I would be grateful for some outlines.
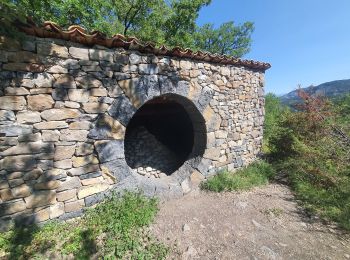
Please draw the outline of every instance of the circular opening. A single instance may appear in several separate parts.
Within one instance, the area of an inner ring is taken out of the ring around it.
[[[127,126],[125,137],[125,156],[127,164],[141,175],[159,177],[170,175],[178,169],[187,160],[191,157],[198,155],[198,149],[194,149],[198,140],[199,133],[204,133],[203,129],[196,129],[199,122],[204,122],[204,120],[192,120],[196,117],[201,117],[200,113],[190,101],[180,96],[167,94],[150,100],[137,110]]]

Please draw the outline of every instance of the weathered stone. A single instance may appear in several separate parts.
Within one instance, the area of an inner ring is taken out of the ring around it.
[[[30,110],[39,111],[40,111],[52,108],[54,104],[54,101],[50,95],[41,94],[37,95],[27,96],[28,103],[28,107]]]
[[[18,124],[15,123],[11,125],[0,125],[0,134],[2,134],[6,136],[17,136],[31,134],[33,130],[33,126],[29,125],[26,125]]]
[[[34,95],[41,94],[51,94],[53,92],[52,88],[34,88],[36,89],[31,89],[30,92],[30,94]]]
[[[68,71],[67,69],[63,67],[58,65],[53,65],[55,66],[51,66],[47,71],[49,73],[61,74],[65,74],[69,72]]]
[[[81,209],[85,206],[85,203],[83,199],[82,199],[80,200],[79,200],[71,202],[65,202],[65,212],[73,212],[77,211]]]
[[[56,203],[56,192],[51,190],[47,190],[43,191],[38,191],[25,198],[24,198],[26,205],[27,208],[31,208],[43,206],[52,204]]]
[[[125,126],[126,126],[133,115],[135,113],[136,109],[131,103],[126,96],[122,95],[123,96],[116,97],[115,101],[113,102],[108,111],[109,115],[111,116]]]
[[[3,202],[8,201],[14,199],[14,197],[11,191],[11,189],[3,189],[1,190],[0,191],[0,197]],[[1,205],[0,207],[1,209]]]
[[[100,66],[96,66],[92,65],[93,66],[82,66],[81,69],[86,72],[95,72],[102,71],[101,67]]]
[[[70,108],[80,108],[80,104],[78,102],[66,101],[64,103],[65,107]]]
[[[8,182],[5,180],[1,180],[0,178],[0,190],[9,188]]]
[[[60,109],[52,109],[46,110],[42,112],[40,114],[43,119],[48,121],[63,120],[71,118],[75,118],[81,115],[79,111],[75,109],[70,109],[62,108]]]
[[[97,193],[107,190],[109,186],[108,184],[99,184],[91,186],[86,186],[79,189],[78,192],[78,199],[81,199],[91,195]]]
[[[75,151],[75,155],[80,156],[84,155],[88,155],[92,153],[93,153],[94,149],[94,146],[91,144],[85,143],[81,143],[81,144],[77,146]]]
[[[66,159],[71,159],[75,151],[75,146],[56,146],[55,151],[54,160],[56,161],[60,161]]]
[[[102,113],[106,112],[109,107],[109,105],[108,104],[93,102],[95,103],[87,103],[83,104],[83,109],[86,113],[90,113],[95,114]]]
[[[17,122],[22,123],[36,123],[41,121],[40,113],[39,112],[29,111],[21,111],[17,113]]]
[[[20,185],[24,183],[23,179],[10,179],[9,181],[8,179],[9,186],[12,188]]]
[[[65,129],[61,131],[60,140],[63,141],[85,141],[87,138],[88,131],[86,130],[75,130]]]
[[[83,102],[88,102],[89,98],[89,91],[84,89],[69,89],[68,92],[68,96],[70,101],[80,102],[85,103]]]
[[[43,122],[34,124],[34,128],[37,129],[41,130],[46,129],[56,129],[67,128],[68,126],[68,124],[66,122],[62,121],[49,121],[47,122]]]
[[[64,214],[65,213],[65,209],[63,208],[65,208],[64,203],[60,202],[59,202],[54,205],[50,206],[50,219],[53,219],[58,217]]]
[[[7,178],[8,180],[12,179],[21,178],[23,174],[22,172],[14,172],[7,174]]]
[[[20,71],[37,72],[43,72],[45,68],[44,65],[32,63],[7,63],[2,66],[3,70],[16,71]]]
[[[44,43],[38,43],[37,46],[37,53],[43,55],[47,55],[59,57],[64,58],[68,58],[69,55],[68,50],[66,47],[51,43],[46,42]]]
[[[75,80],[78,87],[81,87],[86,89],[89,88],[98,88],[103,87],[103,86],[102,82],[94,77],[90,76],[91,75],[87,75],[85,76],[77,77]]]
[[[5,110],[0,110],[0,121],[13,121],[17,118],[16,117],[13,111]]]
[[[63,74],[65,75],[60,75],[56,80],[56,81],[53,86],[56,88],[68,88],[66,89],[76,88],[76,84],[74,78],[72,76]]]
[[[86,165],[78,168],[74,168],[69,170],[68,173],[71,176],[77,176],[88,173],[97,171],[101,170],[99,169],[99,165],[95,164],[89,164],[91,165]]]
[[[54,167],[57,168],[64,169],[68,169],[72,168],[72,160],[70,159],[67,159],[59,161],[54,161]]]
[[[17,198],[21,198],[29,196],[31,193],[31,189],[28,185],[24,184],[17,186],[11,189],[11,191],[14,197]]]
[[[8,215],[19,212],[23,211],[26,209],[26,205],[22,198],[17,200],[11,201],[3,203],[0,203],[0,216]]]
[[[87,179],[100,177],[102,176],[101,171],[96,171],[98,172],[94,172],[85,174],[79,176],[80,179],[83,180]]]
[[[29,154],[44,153],[48,153],[52,152],[54,148],[52,144],[45,143],[41,141],[36,142],[20,143],[19,144],[8,149],[3,152],[0,153],[1,156],[5,156],[23,154]]]
[[[92,88],[90,91],[90,95],[92,96],[101,97],[107,96],[107,90],[104,88]]]
[[[34,170],[24,173],[23,178],[24,181],[33,180],[38,179],[43,173],[42,169],[34,169]]]
[[[27,104],[25,98],[21,96],[0,96],[0,109],[9,110],[23,110]]]
[[[6,156],[4,159],[0,160],[0,169],[4,169],[10,171],[27,171],[33,169],[36,165],[36,158],[32,155],[19,155],[15,156]]]
[[[27,142],[25,143],[32,142],[36,142],[41,141],[41,135],[40,133],[37,133],[33,134],[28,134],[19,136],[18,139],[19,142]]]
[[[89,134],[89,138],[96,139],[123,139],[125,134],[125,127],[118,121],[107,115],[101,115],[97,120],[96,124],[94,128],[90,130]]]
[[[89,56],[91,60],[95,60],[99,61],[103,60],[113,62],[113,56],[114,52],[112,51],[105,50],[89,49]]]
[[[69,50],[70,55],[74,58],[84,60],[88,60],[89,58],[89,50],[85,48],[70,47]]]
[[[157,74],[158,72],[158,66],[155,64],[140,64],[139,67],[139,73],[142,74]]]
[[[215,137],[218,138],[226,139],[228,134],[226,131],[222,130],[218,131],[215,132]]]
[[[212,148],[210,148],[206,149],[204,154],[203,157],[209,159],[214,160],[218,160],[220,155],[220,148],[214,147]]]
[[[79,167],[84,166],[88,164],[97,164],[99,163],[98,159],[95,156],[91,155],[87,155],[89,156],[79,157],[75,157],[75,155],[72,159],[73,163],[73,167]]]
[[[54,78],[51,74],[47,73],[37,73],[39,74],[35,74],[33,81],[36,87],[41,88],[51,88],[54,80]]]
[[[67,89],[63,88],[55,88],[57,89],[53,89],[52,94],[52,98],[57,101],[61,101],[68,100],[68,93]],[[57,105],[57,102],[56,103]]]
[[[59,192],[55,195],[57,195],[57,201],[65,201],[77,198],[76,196],[77,192],[76,189],[71,189],[69,190],[64,191],[60,192]]]
[[[63,191],[70,190],[81,187],[81,183],[79,178],[77,177],[67,177],[66,181],[62,182],[60,186],[58,187],[56,191],[59,192]]]
[[[60,132],[57,130],[42,130],[42,140],[45,142],[57,142],[59,140]]]
[[[77,122],[73,122],[69,125],[69,129],[76,130],[89,130],[91,126],[91,122],[87,121],[75,121]]]
[[[5,89],[5,94],[9,96],[22,96],[29,95],[30,93],[26,88],[22,87],[8,87],[6,88]]]
[[[85,186],[100,184],[104,183],[104,179],[101,175],[101,177],[86,179],[81,180],[82,185]]]
[[[95,143],[95,147],[99,157],[99,159],[101,163],[109,161],[116,159],[124,158],[124,142],[120,140],[112,140],[108,141],[96,141]]]

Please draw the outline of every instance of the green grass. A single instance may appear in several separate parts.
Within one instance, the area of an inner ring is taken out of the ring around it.
[[[271,165],[266,162],[262,161],[258,161],[253,163],[248,166],[233,173],[225,171],[219,173],[206,181],[201,183],[201,189],[217,192],[229,191],[240,190],[247,190],[253,187],[267,184],[274,176],[275,172]]]
[[[50,222],[42,227],[33,226],[24,228],[15,228],[8,232],[0,234],[0,256],[5,254],[8,259],[47,258],[50,253],[55,253],[57,258],[62,258],[67,255],[72,256],[76,259],[87,259],[94,255],[99,258],[112,259],[164,259],[168,253],[168,248],[156,240],[148,233],[146,228],[153,220],[157,211],[157,200],[145,198],[139,194],[130,193],[126,193],[120,198],[113,196],[86,213],[83,218],[67,223]]]
[[[289,169],[289,176],[291,181],[291,185],[302,206],[311,214],[316,214],[325,220],[337,222],[339,226],[347,230],[350,230],[350,171],[341,178],[339,178],[335,184],[331,186],[323,186],[315,183],[302,173],[300,173],[292,169]]]

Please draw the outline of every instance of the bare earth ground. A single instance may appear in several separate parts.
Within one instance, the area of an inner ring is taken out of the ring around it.
[[[309,218],[297,204],[289,188],[281,184],[269,184],[269,185],[246,192],[225,193],[221,194],[197,191],[187,195],[179,199],[162,203],[155,223],[150,228],[152,233],[163,242],[175,248],[170,254],[169,259],[350,259],[350,241],[349,234],[345,234],[333,226],[323,224],[316,218]]]

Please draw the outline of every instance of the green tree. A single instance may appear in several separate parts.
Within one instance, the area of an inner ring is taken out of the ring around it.
[[[211,0],[92,0],[83,1],[77,0],[0,0],[5,8],[0,8],[0,17],[6,17],[0,24],[6,26],[6,30],[0,28],[0,32],[7,34],[14,30],[10,23],[17,18],[23,18],[29,15],[37,24],[50,19],[64,28],[74,24],[84,27],[87,31],[98,30],[109,36],[116,34],[123,34],[129,36],[134,36],[144,41],[151,41],[159,45],[163,44],[169,47],[177,46],[240,57],[249,51],[250,37],[253,30],[253,24],[248,22],[240,26],[235,26],[233,22],[225,23],[215,30],[212,25],[206,25],[202,27],[197,27],[196,22],[201,8],[210,4]]]
[[[195,37],[195,44],[199,50],[205,50],[214,53],[229,55],[235,57],[240,57],[249,52],[250,48],[251,39],[251,35],[254,29],[253,23],[247,22],[239,26],[235,26],[234,22],[230,21],[222,24],[219,28],[215,29],[213,24],[206,24],[198,28]]]

